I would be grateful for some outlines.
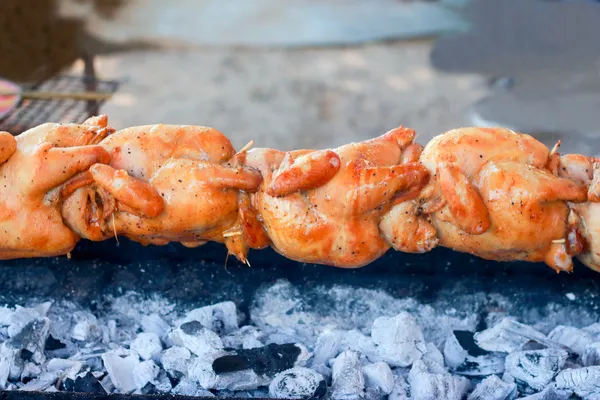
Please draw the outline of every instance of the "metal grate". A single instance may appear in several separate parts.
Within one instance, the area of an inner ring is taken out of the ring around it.
[[[61,123],[80,122],[98,113],[100,107],[105,101],[54,100],[36,100],[23,100],[18,107],[0,121],[0,131],[6,131],[12,134],[17,135],[31,128],[47,122]],[[72,92],[95,91],[103,93],[113,93],[118,90],[119,82],[111,80],[99,80],[93,77],[79,76],[57,76],[35,86],[32,90],[41,91],[64,92]]]

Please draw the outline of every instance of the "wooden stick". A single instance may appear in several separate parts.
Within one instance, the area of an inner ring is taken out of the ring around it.
[[[59,100],[83,100],[87,101],[98,100],[107,100],[112,97],[112,93],[88,92],[71,93],[51,92],[12,92],[0,91],[0,96],[20,96],[26,99],[41,99],[50,100],[54,99]]]

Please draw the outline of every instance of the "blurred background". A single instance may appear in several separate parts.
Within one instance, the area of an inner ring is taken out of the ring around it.
[[[0,77],[28,91],[102,91],[115,94],[105,102],[21,99],[0,95],[0,128],[16,134],[33,123],[80,121],[89,113],[105,112],[116,129],[134,125],[160,123],[209,125],[223,131],[238,148],[253,139],[256,146],[287,149],[329,147],[374,137],[401,124],[418,130],[421,144],[447,130],[467,125],[502,126],[532,134],[550,146],[563,138],[562,151],[600,155],[600,2],[589,0],[263,0],[1,0],[0,5]]]

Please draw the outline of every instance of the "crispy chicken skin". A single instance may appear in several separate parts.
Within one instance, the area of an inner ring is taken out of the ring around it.
[[[175,241],[191,247],[199,246],[207,241],[224,242],[223,232],[231,227],[237,220],[240,190],[252,191],[257,189],[263,179],[258,172],[232,164],[235,151],[229,140],[216,129],[194,126],[153,125],[129,128],[117,132],[101,142],[101,146],[111,155],[110,165],[95,165],[86,173],[75,178],[68,189],[70,194],[63,206],[63,213],[69,226],[85,238],[99,241],[115,235],[122,235],[144,244],[155,244],[160,245]]]
[[[62,185],[75,175],[98,163],[107,163],[111,160],[109,153],[97,144],[112,132],[107,126],[105,116],[87,120],[84,124],[43,124],[25,132],[15,138],[4,132],[0,134],[0,215],[0,259],[47,257],[67,254],[73,249],[80,238],[64,224],[60,210],[62,201],[60,193]]]
[[[543,261],[556,270],[570,271],[573,267],[570,250],[578,245],[568,236],[570,212],[566,201],[581,202],[587,200],[587,189],[573,180],[557,177],[547,168],[551,157],[551,150],[530,136],[504,129],[464,128],[450,131],[433,139],[423,150],[419,160],[434,177],[418,199],[398,205],[383,217],[381,226],[384,236],[389,237],[397,250],[412,252],[427,251],[438,245],[473,254],[483,258],[501,261],[519,260],[530,261]]]
[[[274,249],[286,257],[299,261],[351,268],[364,266],[384,254],[390,247],[386,240],[380,236],[378,226],[382,211],[397,197],[409,193],[415,195],[427,183],[428,173],[422,166],[413,162],[401,163],[411,159],[414,148],[412,144],[415,134],[411,129],[398,128],[372,140],[345,145],[333,150],[283,152],[270,149],[254,149],[248,152],[245,158],[245,164],[259,170],[264,178],[260,190],[251,196],[252,203]]]

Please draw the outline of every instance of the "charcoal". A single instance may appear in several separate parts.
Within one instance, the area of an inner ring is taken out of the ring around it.
[[[235,350],[235,354],[225,355],[214,360],[213,367],[214,372],[219,374],[250,369],[254,370],[259,375],[272,377],[278,373],[296,366],[299,358],[303,352],[303,348],[296,344],[285,344],[281,345],[275,344],[270,344],[260,348]]]
[[[379,317],[374,321],[371,333],[373,341],[377,347],[378,355],[391,366],[408,367],[416,360],[420,358],[427,350],[422,331],[418,325],[415,318],[407,312],[402,312],[393,318],[387,317]]]
[[[264,346],[264,334],[254,326],[245,326],[221,338],[225,348],[232,349],[240,349],[238,348],[248,349],[260,347]]]
[[[107,375],[100,379],[99,380],[99,381],[105,392],[110,393],[114,392],[115,388],[114,384],[113,383],[109,374],[107,374]]]
[[[480,382],[468,396],[467,400],[509,400],[514,399],[517,395],[517,384],[504,382],[495,375],[491,375]]]
[[[37,377],[41,374],[42,370],[39,366],[32,362],[28,362],[26,363],[25,363],[20,377],[21,381],[26,382],[27,382]]]
[[[105,393],[104,389],[96,377],[90,372],[86,372],[86,373],[78,375],[75,379],[68,378],[64,379],[62,383],[64,390],[71,392],[96,393]]]
[[[410,397],[410,390],[409,386],[404,377],[395,374],[394,379],[394,386],[391,392],[388,397],[388,400],[408,400]]]
[[[332,363],[332,388],[331,397],[335,400],[353,400],[361,398],[364,394],[365,382],[364,376],[361,368],[358,351],[346,350],[337,356]]]
[[[583,328],[581,329],[584,331],[590,334],[595,338],[600,341],[600,322],[597,322]]]
[[[511,318],[504,318],[501,322],[493,327],[477,333],[474,336],[475,343],[481,348],[488,351],[509,353],[515,351],[522,350],[525,345],[532,341],[539,343],[547,347],[556,348],[560,348],[568,350],[565,346],[548,339],[545,335],[526,325],[520,323]]]
[[[179,346],[185,347],[197,356],[202,357],[219,351],[223,349],[223,344],[218,335],[211,330],[203,327],[201,323],[197,321],[192,321],[181,324],[179,328],[174,331],[169,335],[173,344]]]
[[[38,364],[45,362],[44,347],[49,334],[50,326],[50,320],[44,317],[32,320],[25,325],[21,330],[5,343],[7,347],[10,347],[17,350],[25,350],[31,353],[31,359]]]
[[[269,384],[270,379],[258,376],[254,371],[249,369],[249,370],[231,372],[217,375],[217,378],[214,386],[208,389],[227,390],[235,391],[242,390],[249,390],[256,389],[262,386]]]
[[[148,383],[152,383],[158,375],[160,368],[152,360],[148,360],[139,363],[135,366],[132,372],[135,385],[138,389],[144,388]]]
[[[438,374],[430,373],[422,360],[416,360],[413,364],[408,377],[408,383],[410,384],[411,400],[436,400],[440,399],[455,400],[461,400],[470,388],[470,383],[466,378],[448,374]]]
[[[116,389],[117,389],[122,393],[129,393],[136,389],[133,371],[139,363],[139,358],[137,354],[130,353],[132,354],[125,356],[119,355],[122,351],[113,351],[102,354],[102,359],[111,381]]]
[[[380,389],[372,387],[367,387],[369,388],[365,388],[365,392],[363,396],[363,400],[384,400],[387,396]]]
[[[433,373],[445,373],[446,369],[444,366],[444,357],[437,347],[432,343],[427,343],[426,346],[427,352],[423,355],[422,360],[426,365],[429,371]]]
[[[519,388],[519,392],[528,394],[534,392],[544,389],[562,369],[569,354],[565,350],[555,349],[546,349],[544,350],[521,351],[509,354],[506,359],[505,368],[506,374],[514,378]]]
[[[167,393],[171,391],[173,387],[172,383],[167,374],[165,370],[159,370],[158,374],[152,383],[154,385],[156,392],[161,393]]]
[[[319,364],[317,365],[312,365],[311,368],[312,369],[322,375],[325,379],[330,379],[332,375],[332,372],[330,367],[324,364]]]
[[[217,375],[213,369],[212,364],[213,360],[207,357],[200,357],[196,358],[192,358],[188,365],[188,369],[187,374],[188,378],[193,380],[199,383],[202,388],[207,389],[214,389],[216,385],[217,381]]]
[[[366,356],[369,361],[374,362],[382,361],[382,359],[378,353],[378,349],[372,338],[357,330],[351,330],[346,332],[339,351],[349,350],[356,351]]]
[[[314,353],[312,363],[314,365],[327,364],[330,359],[334,358],[339,354],[344,338],[344,332],[336,330],[326,330],[318,336],[313,353]]]
[[[163,352],[161,356],[161,362],[163,367],[171,376],[175,378],[179,378],[187,373],[188,367],[191,357],[191,353],[187,348],[183,347],[176,346],[168,349]]]
[[[16,306],[15,310],[9,315],[8,320],[8,328],[7,332],[9,337],[14,337],[27,325],[32,321],[38,319],[42,318],[46,315],[41,315],[39,311],[35,309],[31,308],[25,308],[20,306]]]
[[[46,341],[45,348],[46,351],[50,351],[59,350],[66,348],[68,346],[63,342],[61,341],[56,339],[51,335],[50,334]]]
[[[444,355],[446,363],[455,373],[467,376],[485,376],[502,373],[505,367],[505,353],[493,352],[485,350],[478,346],[474,340],[474,335],[472,332],[456,330],[447,340],[444,347]]]
[[[8,380],[14,381],[19,379],[22,373],[24,367],[24,363],[21,357],[21,350],[12,347],[7,345],[7,341],[0,345],[0,389],[6,388]]]
[[[534,394],[524,397],[520,397],[521,400],[525,399],[526,400],[566,400],[571,399],[572,391],[568,391],[562,390],[557,389],[555,385],[549,385],[543,390]]]
[[[93,340],[101,336],[101,330],[98,324],[97,318],[92,314],[88,312],[80,311],[76,311],[73,315],[74,326],[72,327],[70,336],[73,340],[80,341],[84,342]]]
[[[216,397],[213,393],[207,390],[203,389],[195,382],[191,380],[187,379],[182,379],[171,391],[172,394],[188,396],[211,397]]]
[[[389,396],[394,386],[394,375],[389,365],[384,362],[379,362],[364,366],[362,370],[364,375],[366,388],[376,388],[384,394]]]
[[[311,398],[318,399],[322,397],[326,394],[327,388],[326,382],[322,376],[313,370],[302,367],[296,367],[279,373],[274,377],[269,386],[269,396],[276,398],[284,398],[288,399],[303,398]]]
[[[37,378],[30,381],[18,390],[25,391],[42,391],[55,384],[60,376],[60,372],[55,371],[53,372],[44,372]]]
[[[578,369],[567,369],[560,372],[555,379],[557,389],[561,390],[570,391],[583,398],[598,394],[600,393],[600,366],[592,366]]]
[[[596,342],[588,345],[584,350],[582,357],[582,361],[584,366],[593,366],[600,365],[600,342]]]
[[[595,341],[593,335],[587,332],[577,328],[569,326],[559,325],[552,330],[548,335],[548,339],[566,346],[580,356],[582,355],[586,347],[587,346]]]
[[[138,353],[140,357],[144,360],[148,360],[153,359],[159,355],[162,350],[162,346],[161,341],[159,337],[156,333],[150,332],[144,332],[137,335],[136,339],[131,343],[131,349]]]
[[[54,358],[47,363],[46,367],[47,371],[59,371],[63,372],[65,376],[69,378],[74,379],[81,370],[84,364],[80,361],[61,359]]]
[[[184,322],[198,321],[200,324],[218,334],[219,336],[228,334],[238,329],[238,319],[236,305],[230,301],[220,303],[195,309],[187,313]]]
[[[154,333],[160,338],[166,335],[170,327],[158,314],[152,314],[150,315],[144,315],[141,319],[140,323],[143,331],[147,333]]]

